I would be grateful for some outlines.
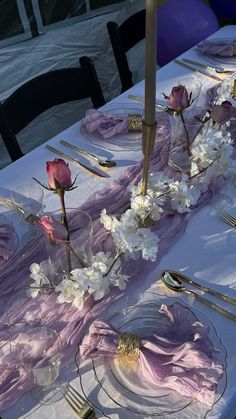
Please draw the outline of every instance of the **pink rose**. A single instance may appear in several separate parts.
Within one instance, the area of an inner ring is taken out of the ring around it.
[[[225,101],[220,105],[214,105],[212,108],[211,112],[211,116],[213,121],[219,124],[223,124],[227,122],[232,118],[236,116],[236,108],[232,106],[232,105],[229,101]]]
[[[176,111],[180,110],[184,110],[188,105],[189,107],[189,100],[188,93],[185,87],[186,86],[179,85],[172,88],[171,94],[167,100],[172,109]]]
[[[38,222],[40,226],[44,229],[48,237],[54,242],[58,244],[59,243],[66,240],[67,238],[67,230],[65,226],[60,222],[56,220],[51,216],[42,216],[39,220]]]
[[[48,161],[46,164],[46,169],[48,176],[48,187],[53,190],[60,189],[66,189],[72,187],[71,172],[67,163],[62,159],[56,159],[53,161]]]

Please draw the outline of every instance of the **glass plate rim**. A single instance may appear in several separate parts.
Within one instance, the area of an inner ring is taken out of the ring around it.
[[[103,139],[99,138],[96,134],[92,134],[86,133],[83,127],[83,123],[86,117],[81,119],[80,128],[80,133],[84,139],[90,142],[98,147],[107,149],[108,150],[116,150],[123,151],[132,150],[137,151],[142,149],[142,133],[140,132],[135,133],[119,134],[112,137],[108,139]],[[130,110],[130,113],[136,113],[140,115],[144,112],[144,104],[141,103],[119,102],[105,104],[103,108],[98,110],[105,113],[114,113],[114,115],[126,115],[128,110]],[[127,145],[124,145],[124,143],[119,143],[119,137],[121,138],[127,134]],[[117,144],[115,139],[118,139]],[[121,108],[124,107],[124,110]],[[129,144],[132,143],[132,146]]]
[[[193,309],[191,305],[182,300],[179,296],[171,296],[165,293],[158,292],[157,290],[150,290],[145,292],[145,296],[147,294],[152,296],[164,298],[174,301],[178,301],[187,307],[196,314],[197,318],[199,315],[206,320],[208,325],[210,326],[210,330],[214,332],[214,336],[217,340],[223,354],[222,360],[224,369],[224,373],[221,381],[224,380],[223,389],[209,408],[207,406],[203,419],[209,414],[222,397],[224,395],[227,385],[227,372],[228,362],[227,364],[228,355],[227,350],[224,344],[223,345],[222,339],[218,333],[215,324],[200,310],[196,308]],[[118,408],[121,408],[136,414],[138,416],[136,417],[147,414],[151,417],[157,417],[164,416],[179,412],[185,409],[193,403],[193,401],[191,401],[184,407],[172,412],[156,413],[151,413],[153,414],[143,412],[141,413],[133,410],[120,404],[115,400],[111,398],[112,402],[116,404]],[[80,367],[78,362],[76,361],[77,366],[79,370],[77,370],[83,395],[88,399],[95,409],[102,412],[105,417],[109,417],[97,406],[90,400],[89,395],[85,392],[82,381],[82,376],[80,373]],[[125,307],[123,307],[121,311],[128,307],[135,306],[138,304],[148,302],[146,301],[140,301]],[[101,384],[97,379],[95,374],[96,383],[97,382],[104,392],[106,392]],[[75,357],[75,361],[79,353],[79,343],[77,352]],[[141,295],[140,291],[134,294]],[[111,397],[107,393],[106,393],[107,397]],[[93,366],[93,373],[95,371]],[[91,361],[92,365],[94,361]]]
[[[195,50],[200,57],[209,63],[213,64],[217,64],[228,68],[231,66],[235,66],[235,72],[236,70],[236,56],[226,57],[220,56],[216,56],[209,54],[205,54],[198,51],[198,46],[202,44],[206,40],[202,40],[196,45]],[[207,42],[215,43],[216,42],[223,42],[230,43],[228,44],[235,42],[236,44],[236,38],[234,39],[231,37],[216,37],[218,38],[208,39],[207,38]],[[226,61],[228,60],[229,62]]]

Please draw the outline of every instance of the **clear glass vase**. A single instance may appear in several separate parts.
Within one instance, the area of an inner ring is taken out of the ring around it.
[[[182,115],[174,115],[171,119],[171,131],[170,146],[168,164],[174,171],[183,173],[190,174],[191,166],[191,147],[194,141],[197,136],[202,130],[204,125],[202,119],[204,115],[204,110],[201,108],[196,107],[192,108],[189,108],[183,111]]]
[[[48,256],[56,269],[57,275],[63,273],[68,273],[73,269],[86,267],[91,265],[92,250],[91,252],[93,231],[92,220],[90,216],[84,211],[73,208],[66,208],[66,212],[67,216],[69,233],[68,239],[62,240],[57,240],[56,243],[49,239],[47,241]],[[50,214],[53,218],[60,222],[64,219],[61,210],[58,210]]]

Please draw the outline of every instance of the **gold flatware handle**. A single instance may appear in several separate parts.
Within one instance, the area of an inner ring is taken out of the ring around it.
[[[214,303],[198,294],[192,291],[185,288],[183,291],[184,293],[193,297],[200,302],[214,310],[219,313],[223,315],[229,319],[235,322],[236,322],[236,315],[226,310],[220,306]]]
[[[201,67],[207,69],[215,71],[217,70],[215,68],[204,64],[200,62],[197,62],[197,61],[185,58],[183,58],[183,61],[187,63],[193,64]]]
[[[93,158],[97,161],[99,160],[99,157],[94,154],[93,153],[86,150],[82,149],[79,147],[67,142],[68,141],[62,140],[61,139],[60,143],[69,148],[74,149],[74,150],[79,152],[80,153],[84,154]]]
[[[166,270],[166,272],[175,275],[180,278],[181,281],[190,285],[192,285],[201,290],[213,296],[231,304],[235,306],[236,306],[236,300],[224,294],[210,288],[202,285],[198,283],[179,272],[171,270]]]
[[[183,58],[183,60],[184,62],[196,65],[206,69],[214,71],[221,74],[231,74],[235,71],[231,70],[227,70],[219,66],[217,67],[213,67],[209,65],[207,65],[197,61],[185,58]]]
[[[142,98],[138,96],[132,95],[128,95],[128,99],[129,98],[144,104],[145,101],[144,98]],[[166,107],[164,105],[157,103],[156,102],[155,106],[157,109],[162,108],[160,109],[166,110]]]
[[[203,70],[197,69],[191,65],[187,64],[184,62],[177,59],[175,59],[174,62],[179,65],[192,71],[196,73],[199,73],[205,75],[205,76],[213,79],[217,81],[221,81],[222,83],[222,79],[214,75],[208,73]]]
[[[48,150],[49,150],[58,155],[62,157],[71,162],[77,166],[80,166],[94,175],[105,178],[111,177],[109,175],[101,171],[98,171],[94,169],[89,167],[75,159],[68,155],[60,151],[49,145],[47,145]]]

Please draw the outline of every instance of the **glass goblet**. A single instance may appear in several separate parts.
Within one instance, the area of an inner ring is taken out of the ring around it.
[[[61,340],[59,335],[55,330],[45,327],[39,327],[24,333],[22,333],[18,344],[18,349],[20,353],[20,358],[26,370],[31,376],[32,380],[36,386],[31,392],[32,398],[38,402],[45,404],[52,404],[64,397],[66,385],[60,377],[60,368],[62,356],[61,347]]]

